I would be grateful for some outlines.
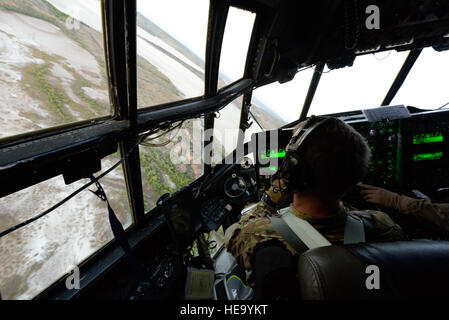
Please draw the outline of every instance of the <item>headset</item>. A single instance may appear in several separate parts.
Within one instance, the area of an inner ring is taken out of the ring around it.
[[[293,194],[304,190],[309,186],[310,182],[307,165],[305,160],[301,158],[300,151],[300,147],[311,133],[316,129],[328,121],[331,117],[319,117],[313,116],[308,119],[306,123],[295,131],[286,149],[286,156],[276,177],[280,173],[283,181],[286,187],[281,191]]]

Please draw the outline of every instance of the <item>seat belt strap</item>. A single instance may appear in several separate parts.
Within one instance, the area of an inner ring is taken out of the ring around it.
[[[303,241],[306,246],[310,249],[327,246],[333,245],[319,232],[307,221],[296,216],[290,212],[290,208],[287,210],[281,210],[280,215],[281,213],[282,218],[297,236]]]
[[[357,211],[352,211],[347,214],[345,229],[344,234],[344,244],[353,244],[362,243],[366,242],[365,229],[364,224],[362,218],[357,215]]]
[[[290,212],[290,208],[285,208],[279,212],[282,218],[269,217],[275,231],[279,233],[284,240],[288,243],[299,253],[305,252],[306,250],[325,246],[329,246],[332,244],[309,223],[306,221],[297,217]]]
[[[291,229],[286,223],[283,219],[275,217],[269,217],[271,224],[273,228],[282,238],[284,240],[299,254],[300,254],[308,250],[308,247],[304,243]]]

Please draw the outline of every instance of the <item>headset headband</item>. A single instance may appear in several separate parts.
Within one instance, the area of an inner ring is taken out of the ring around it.
[[[330,118],[327,117],[313,124],[312,126],[308,127],[307,126],[310,121],[317,118],[312,117],[308,120],[304,126],[300,128],[294,133],[292,138],[289,144],[286,149],[286,151],[292,151],[294,152],[298,150],[300,146],[311,132],[315,130],[318,127],[330,119]]]

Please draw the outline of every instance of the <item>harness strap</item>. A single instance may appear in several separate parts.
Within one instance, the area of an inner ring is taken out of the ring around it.
[[[269,217],[271,224],[276,232],[298,253],[300,254],[310,249],[331,245],[331,243],[309,223],[306,221],[297,217],[290,212],[290,208],[285,208],[279,212],[282,218],[273,217]],[[352,211],[347,215],[344,236],[344,244],[366,243],[365,226],[361,216],[365,215],[365,212]]]
[[[365,228],[364,223],[360,215],[365,213],[357,211],[351,211],[348,215],[346,221],[344,236],[344,244],[353,244],[362,243],[366,242]]]
[[[331,243],[312,226],[306,221],[297,217],[290,212],[290,208],[286,208],[279,211],[281,218],[270,217],[270,221],[273,227],[291,247],[300,254],[310,249],[331,245]]]
[[[269,217],[272,227],[298,254],[300,254],[308,250],[308,247],[304,243],[292,230],[286,223],[285,221],[280,218],[274,217]]]

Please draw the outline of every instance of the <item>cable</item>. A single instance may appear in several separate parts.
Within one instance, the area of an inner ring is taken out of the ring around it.
[[[449,105],[449,102],[447,102],[447,103],[437,109],[438,110],[440,110]]]
[[[0,233],[0,238],[1,238],[19,229],[24,227],[37,220],[47,215],[58,208],[71,199],[87,188],[101,179],[114,170],[125,161],[138,145],[140,145],[146,138],[158,131],[149,131],[149,132],[140,136],[136,144],[129,150],[127,154],[120,159],[116,164],[95,179],[79,188],[68,196],[50,208],[46,210],[40,214],[8,229]],[[173,127],[159,136],[160,137],[169,132],[175,129],[177,126]]]
[[[158,139],[170,132],[175,131],[173,130],[178,129],[177,133],[172,136],[168,141],[158,144],[149,143],[144,141],[148,139],[148,138],[141,142],[141,145],[148,147],[161,147],[166,146],[172,142],[173,142],[174,137],[178,136],[179,132],[181,129],[184,123],[184,121],[182,121],[175,126],[169,129],[160,135],[156,137],[151,138],[149,141],[153,141]]]
[[[53,206],[42,213],[26,221],[8,229],[0,233],[0,238],[1,238],[12,232],[17,230],[43,217],[50,213],[84,190],[96,182],[92,181],[86,184],[78,189],[74,192]],[[123,157],[119,162],[99,176],[96,180],[99,180],[108,174],[120,165],[124,161]]]

